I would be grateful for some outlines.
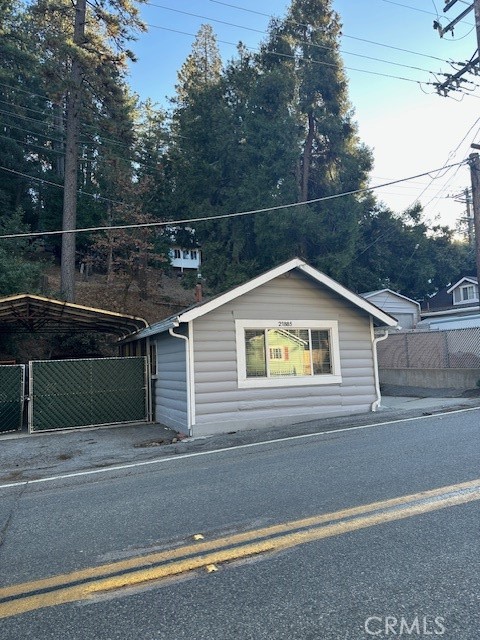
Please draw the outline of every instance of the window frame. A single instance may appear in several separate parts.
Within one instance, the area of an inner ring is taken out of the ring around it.
[[[465,304],[479,302],[478,285],[474,283],[467,283],[459,286],[455,289],[453,299],[454,305],[463,305]],[[473,293],[472,297],[468,297],[468,291]]]
[[[478,296],[476,292],[475,286],[472,282],[472,284],[463,285],[461,288],[461,293],[462,301],[465,302],[469,302],[476,301],[478,300]],[[471,293],[473,295],[468,295]]]
[[[235,320],[235,332],[237,359],[237,379],[239,388],[256,388],[302,386],[312,386],[332,384],[340,384],[342,380],[340,361],[340,354],[338,321],[300,320],[277,320]],[[245,330],[255,330],[278,329],[307,329],[328,331],[329,335],[331,366],[332,373],[303,376],[279,376],[269,377],[267,368],[267,376],[247,378],[246,369]]]

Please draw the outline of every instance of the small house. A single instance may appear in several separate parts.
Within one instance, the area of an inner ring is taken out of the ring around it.
[[[477,277],[471,276],[464,276],[450,286],[442,289],[422,303],[421,320],[418,327],[424,330],[454,329],[459,328],[480,327],[479,304],[479,289]]]
[[[199,248],[187,249],[178,246],[172,248],[169,253],[170,263],[174,269],[181,272],[192,270],[199,270],[201,265],[201,252]]]
[[[387,335],[385,330],[398,324],[393,317],[301,260],[296,258],[222,294],[139,331],[123,340],[123,354],[148,353],[152,359],[154,412],[156,421],[194,436],[234,431],[242,429],[286,425],[320,418],[375,411],[380,403],[380,396],[375,344]]]
[[[384,311],[390,314],[397,319],[399,325],[398,329],[408,330],[415,329],[420,319],[420,304],[412,299],[390,289],[387,288],[379,290],[359,294],[364,298]]]

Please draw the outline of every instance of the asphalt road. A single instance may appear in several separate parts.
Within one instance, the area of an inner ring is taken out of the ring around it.
[[[331,433],[182,458],[165,458],[166,462],[0,490],[0,584],[0,640],[61,640],[245,639],[352,640],[401,636],[477,640],[480,627],[480,494],[455,485],[480,479],[480,409],[358,429]],[[228,562],[211,562],[210,573],[200,560],[209,554],[189,550],[199,568],[142,583],[125,567],[133,565],[145,572],[163,561],[162,569],[175,567],[175,553],[185,562],[187,550],[196,545],[217,546],[218,539],[231,555]],[[415,508],[407,498],[388,511],[386,504],[360,509],[358,515],[337,512],[449,486],[451,490],[416,499]],[[128,588],[104,590],[101,581],[113,565]],[[238,551],[237,538],[250,535],[256,550],[242,558]],[[50,584],[38,581],[61,574],[65,577]],[[66,604],[45,606],[64,596]],[[271,533],[276,525],[285,525],[281,532]],[[267,540],[272,549],[259,551]],[[148,562],[137,559],[149,555]]]

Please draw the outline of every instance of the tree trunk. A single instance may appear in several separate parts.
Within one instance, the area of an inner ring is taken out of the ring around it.
[[[76,229],[77,197],[78,146],[79,121],[80,117],[82,73],[81,65],[77,55],[72,59],[71,80],[71,87],[67,95],[67,108],[65,166],[63,217],[62,230],[66,231]],[[75,302],[75,263],[76,241],[75,233],[63,233],[62,238],[61,269],[61,295],[67,302]],[[86,0],[77,0],[75,11],[74,44],[78,46],[84,43],[86,9]]]
[[[308,201],[309,191],[309,181],[312,151],[315,129],[315,125],[313,113],[309,111],[308,116],[308,130],[303,153],[301,173],[300,196],[302,202]]]

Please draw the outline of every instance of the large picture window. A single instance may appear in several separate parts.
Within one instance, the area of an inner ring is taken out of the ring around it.
[[[283,386],[305,384],[318,384],[341,382],[339,362],[338,333],[337,323],[332,321],[323,323],[303,321],[247,321],[237,320],[236,327],[239,386],[251,387],[258,386]]]

